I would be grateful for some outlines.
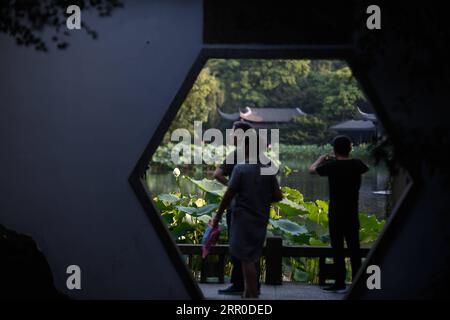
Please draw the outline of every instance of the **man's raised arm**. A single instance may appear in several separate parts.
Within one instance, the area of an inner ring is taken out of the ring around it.
[[[309,171],[310,174],[317,174],[316,168],[320,165],[327,159],[328,155],[322,155],[310,166]]]

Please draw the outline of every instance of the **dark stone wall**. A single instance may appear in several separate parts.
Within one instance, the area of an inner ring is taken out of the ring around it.
[[[353,71],[372,103],[395,148],[395,157],[399,164],[408,170],[414,182],[413,187],[392,217],[388,227],[372,252],[367,264],[378,264],[382,269],[382,290],[367,290],[365,273],[363,272],[348,297],[353,299],[392,298],[418,298],[449,297],[445,287],[450,281],[450,234],[447,196],[450,192],[450,181],[447,151],[450,147],[450,120],[448,109],[450,98],[450,65],[447,60],[450,34],[444,5],[435,4],[414,4],[406,1],[386,2],[352,1],[336,3],[327,5],[320,1],[311,3],[295,3],[277,2],[277,9],[267,5],[258,6],[240,3],[238,11],[211,3],[205,6],[205,25],[212,28],[204,31],[205,42],[216,44],[252,44],[263,48],[267,45],[298,45],[320,51],[328,46],[351,44],[354,55],[350,60]],[[381,8],[382,29],[369,31],[366,27],[366,7],[377,3]]]
[[[356,284],[349,298],[426,298],[449,297],[447,286],[450,281],[450,238],[448,200],[450,189],[449,166],[446,151],[450,149],[450,124],[448,108],[450,97],[450,65],[446,58],[450,41],[450,32],[446,19],[444,7],[437,4],[429,5],[411,3],[405,5],[401,4],[387,6],[383,13],[383,30],[378,35],[363,31],[355,38],[359,55],[358,72],[379,106],[386,128],[396,147],[395,152],[399,161],[410,173],[414,182],[413,188],[391,223],[374,252],[368,264],[377,264],[381,267],[382,277],[382,290],[367,290],[365,276]]]
[[[60,51],[53,49],[48,53],[37,52],[30,48],[18,47],[10,37],[0,34],[0,195],[0,224],[19,232],[31,235],[46,256],[52,270],[56,287],[73,298],[189,298],[187,292],[154,230],[128,182],[128,178],[164,113],[173,99],[200,50],[202,38],[202,1],[125,1],[123,9],[118,9],[111,17],[100,18],[90,13],[82,13],[82,19],[98,32],[100,38],[93,40],[82,31],[71,32],[69,49]],[[82,272],[82,291],[70,291],[66,289],[66,267],[72,264],[80,265]]]

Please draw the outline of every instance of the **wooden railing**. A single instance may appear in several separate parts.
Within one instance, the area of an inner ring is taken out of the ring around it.
[[[319,285],[325,284],[326,280],[334,278],[333,269],[331,265],[326,263],[326,258],[331,258],[333,254],[331,247],[306,246],[284,246],[280,237],[271,237],[266,239],[266,245],[263,250],[263,254],[266,259],[266,266],[265,283],[272,285],[282,285],[282,257],[296,257],[319,258]],[[209,255],[218,255],[218,261],[216,264],[214,272],[220,283],[224,283],[225,256],[229,254],[229,245],[217,245],[210,248]],[[182,254],[191,256],[196,255],[201,255],[201,245],[187,244],[177,244]],[[200,282],[204,283],[207,279],[207,264],[202,261],[201,272],[201,277]],[[361,257],[365,257],[370,249],[368,248],[361,248]],[[344,251],[346,257],[349,257],[349,252],[346,248]]]

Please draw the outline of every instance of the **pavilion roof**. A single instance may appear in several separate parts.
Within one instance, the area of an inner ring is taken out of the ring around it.
[[[300,116],[305,116],[306,114],[299,108],[273,108],[269,107],[265,108],[253,108],[247,107],[238,113],[233,113],[231,114],[225,113],[219,110],[218,111],[222,118],[232,121],[236,121],[240,119],[245,121],[258,123],[262,122],[266,123],[289,122],[295,117]]]
[[[338,131],[342,130],[349,131],[371,131],[375,130],[375,126],[372,121],[368,120],[348,120],[343,122],[342,122],[335,125],[331,126],[331,129]]]

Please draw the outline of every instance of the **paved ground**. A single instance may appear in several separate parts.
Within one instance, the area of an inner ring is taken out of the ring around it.
[[[319,286],[294,283],[285,283],[280,286],[262,285],[260,299],[265,300],[339,300],[344,297],[344,293],[331,293],[323,291]],[[217,293],[218,289],[227,288],[227,284],[201,284],[199,285],[206,299],[233,300],[242,299],[237,295],[230,296],[228,295],[220,295]]]

